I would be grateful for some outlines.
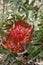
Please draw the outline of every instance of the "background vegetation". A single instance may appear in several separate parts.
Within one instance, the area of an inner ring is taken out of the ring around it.
[[[14,19],[15,20],[19,19],[23,19],[27,20],[29,24],[33,24],[34,26],[34,36],[32,41],[31,44],[28,45],[27,50],[28,51],[26,55],[26,58],[29,60],[35,60],[36,59],[37,61],[37,58],[39,62],[41,58],[42,60],[43,58],[43,0],[30,0],[32,1],[28,0],[3,0],[3,3],[1,4],[3,4],[1,8],[0,7],[0,11],[3,13],[0,15],[0,34],[1,38],[0,39],[2,38],[2,40],[4,36],[5,38],[5,33],[7,26],[8,28],[11,23],[11,19],[8,20],[10,21],[9,24],[7,20],[10,16],[11,14]],[[15,54],[11,54],[2,47],[0,46],[0,53],[4,54],[4,56],[2,57],[4,57],[2,61],[1,63],[0,61],[0,65],[15,65],[13,64],[18,65],[22,65],[20,64],[25,65],[22,61],[19,61],[15,58],[19,55]],[[0,40],[0,44],[2,43]],[[27,55],[28,53],[28,57]],[[16,13],[16,14],[15,15],[15,13]],[[25,58],[25,55],[24,56]],[[9,60],[10,60],[10,61],[9,62]]]

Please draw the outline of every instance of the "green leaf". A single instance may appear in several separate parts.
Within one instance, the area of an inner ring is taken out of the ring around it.
[[[36,0],[32,0],[31,4],[29,4],[33,6]]]
[[[0,53],[8,53],[8,49],[7,51],[6,49],[1,47],[0,49]]]
[[[3,61],[6,61],[4,62],[8,61],[10,54],[9,53],[5,54],[5,56],[3,57]]]
[[[4,4],[7,4],[9,1],[10,0],[3,0]]]

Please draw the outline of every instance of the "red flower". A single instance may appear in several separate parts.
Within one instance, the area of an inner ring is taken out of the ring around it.
[[[33,25],[28,25],[28,23],[26,21],[22,20],[18,20],[15,24],[15,28],[13,28],[10,32],[9,30],[9,34],[6,40],[6,45],[5,43],[6,49],[7,47],[10,51],[15,52],[23,52],[25,50],[25,46],[30,43],[32,39],[33,33],[34,28]]]
[[[26,23],[28,22],[24,20],[18,20],[15,25],[17,26],[22,25],[20,26],[26,27],[30,24]]]

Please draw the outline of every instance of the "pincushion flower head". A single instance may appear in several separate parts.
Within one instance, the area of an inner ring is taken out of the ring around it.
[[[28,25],[28,23],[24,20],[19,20],[16,22],[12,24],[16,26],[13,28],[14,27],[9,28],[6,34],[7,34],[6,41],[5,45],[7,49],[9,49],[10,52],[14,52],[19,53],[24,51],[26,47],[26,45],[30,43],[32,41],[33,33],[34,28],[33,25]]]

